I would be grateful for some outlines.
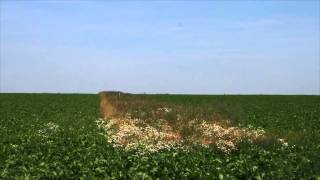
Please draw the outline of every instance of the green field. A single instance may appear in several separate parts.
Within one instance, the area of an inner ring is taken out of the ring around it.
[[[261,179],[285,179],[306,178],[315,179],[320,178],[320,96],[271,96],[205,95],[123,95],[121,104],[118,108],[139,118],[153,120],[153,116],[148,113],[150,109],[164,106],[179,109],[175,113],[181,112],[185,121],[194,118],[200,118],[207,121],[226,119],[232,120],[233,125],[246,127],[250,126],[262,128],[273,137],[285,139],[289,145],[282,146],[273,141],[259,143],[241,142],[239,149],[228,154],[224,153],[213,147],[208,148],[194,145],[187,150],[166,149],[153,153],[138,154],[135,150],[125,150],[121,148],[116,148],[106,140],[104,132],[97,126],[96,121],[99,117],[99,95],[71,94],[0,94],[0,179],[25,178],[90,178],[94,177],[101,178],[113,177],[118,179],[123,178],[152,179],[156,178],[165,179],[200,179],[242,179],[246,178]],[[174,122],[176,117],[175,114],[165,117]],[[142,109],[145,113],[141,114]]]

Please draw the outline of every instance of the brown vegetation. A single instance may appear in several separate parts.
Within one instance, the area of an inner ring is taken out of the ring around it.
[[[147,100],[143,98],[133,98],[129,95],[118,92],[101,92],[100,95],[101,100],[100,105],[101,114],[105,121],[100,120],[101,126],[105,128],[112,142],[117,146],[121,146],[128,149],[144,146],[151,151],[156,151],[160,149],[185,144],[199,144],[203,146],[215,145],[224,152],[229,152],[237,149],[237,144],[244,139],[259,143],[271,138],[266,137],[266,132],[262,129],[244,128],[236,127],[231,121],[221,118],[224,117],[215,112],[209,111],[212,109],[191,109],[178,105],[168,104]]]
[[[110,118],[115,113],[115,109],[114,108],[111,104],[108,98],[108,93],[106,92],[101,92],[99,93],[100,97],[100,113],[101,117],[106,118]]]

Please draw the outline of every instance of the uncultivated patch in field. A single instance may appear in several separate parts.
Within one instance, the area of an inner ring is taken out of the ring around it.
[[[99,93],[100,97],[100,112],[102,117],[111,117],[114,113],[115,109],[113,107],[110,103],[108,99],[108,97],[107,92],[101,92]]]
[[[137,119],[126,119],[114,118],[112,119],[99,119],[97,122],[98,126],[106,131],[108,140],[109,142],[114,144],[114,146],[118,147],[122,147],[128,150],[135,149],[142,150],[140,149],[146,150],[151,152],[155,152],[161,149],[175,147],[181,143],[181,138],[179,134],[167,129],[157,129],[147,124],[143,124]]]
[[[230,153],[230,152],[238,149],[238,145],[242,140],[246,140],[254,142],[260,142],[268,138],[264,130],[260,128],[247,127],[243,128],[232,126],[230,121],[226,120],[214,121],[208,122],[204,120],[195,119],[188,121],[179,121],[180,114],[175,115],[176,122],[170,123],[166,119],[160,118],[152,122],[146,121],[139,118],[132,118],[131,114],[127,113],[123,116],[112,116],[116,109],[112,106],[107,97],[107,93],[100,93],[101,101],[100,105],[102,117],[96,121],[99,127],[105,130],[109,142],[112,143],[116,147],[122,147],[128,150],[134,149],[139,150],[145,150],[151,152],[155,152],[164,149],[185,147],[189,145],[195,144],[207,147],[214,146],[226,153]],[[172,112],[172,109],[167,107],[158,107],[152,112],[160,117],[164,117]],[[286,144],[286,143],[283,139],[281,143]]]
[[[203,121],[201,124],[196,124],[192,127],[196,129],[197,133],[192,134],[190,139],[185,139],[181,134],[181,132],[173,130],[172,126],[169,125],[167,121],[163,120],[162,121],[157,128],[144,123],[137,119],[124,118],[122,119],[118,118],[104,119],[102,118],[97,120],[98,126],[106,131],[107,135],[108,141],[118,147],[122,147],[128,150],[133,149],[143,149],[152,152],[167,148],[172,148],[181,147],[184,145],[190,145],[190,143],[201,145],[207,147],[211,145],[215,145],[219,149],[227,153],[237,149],[237,145],[241,140],[245,139],[253,141],[264,138],[265,132],[260,129],[256,130],[254,129],[234,127],[224,127],[216,123],[208,123]]]

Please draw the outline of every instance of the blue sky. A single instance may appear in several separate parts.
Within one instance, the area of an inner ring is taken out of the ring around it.
[[[26,1],[1,1],[0,35],[1,65],[0,92],[50,92],[73,93],[95,93],[102,90],[118,90],[135,93],[178,93],[201,94],[320,94],[320,1],[177,1],[158,1],[154,2],[142,1]]]

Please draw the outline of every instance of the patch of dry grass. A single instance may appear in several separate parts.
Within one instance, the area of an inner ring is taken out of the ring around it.
[[[122,147],[126,149],[140,149],[153,152],[166,148],[182,147],[195,144],[207,147],[214,146],[226,153],[233,151],[238,149],[238,144],[243,140],[248,140],[254,142],[261,142],[268,139],[265,130],[251,127],[242,128],[236,126],[229,120],[222,119],[223,116],[219,115],[215,112],[204,111],[199,109],[184,108],[178,105],[165,106],[164,104],[157,102],[131,98],[129,95],[122,94],[120,99],[118,95],[113,94],[107,95],[106,93],[101,96],[102,113],[103,117],[97,121],[98,126],[104,129],[107,134],[108,140],[113,143],[115,147]],[[108,114],[104,115],[104,111],[112,108],[112,114]],[[283,141],[284,145],[287,142]]]

